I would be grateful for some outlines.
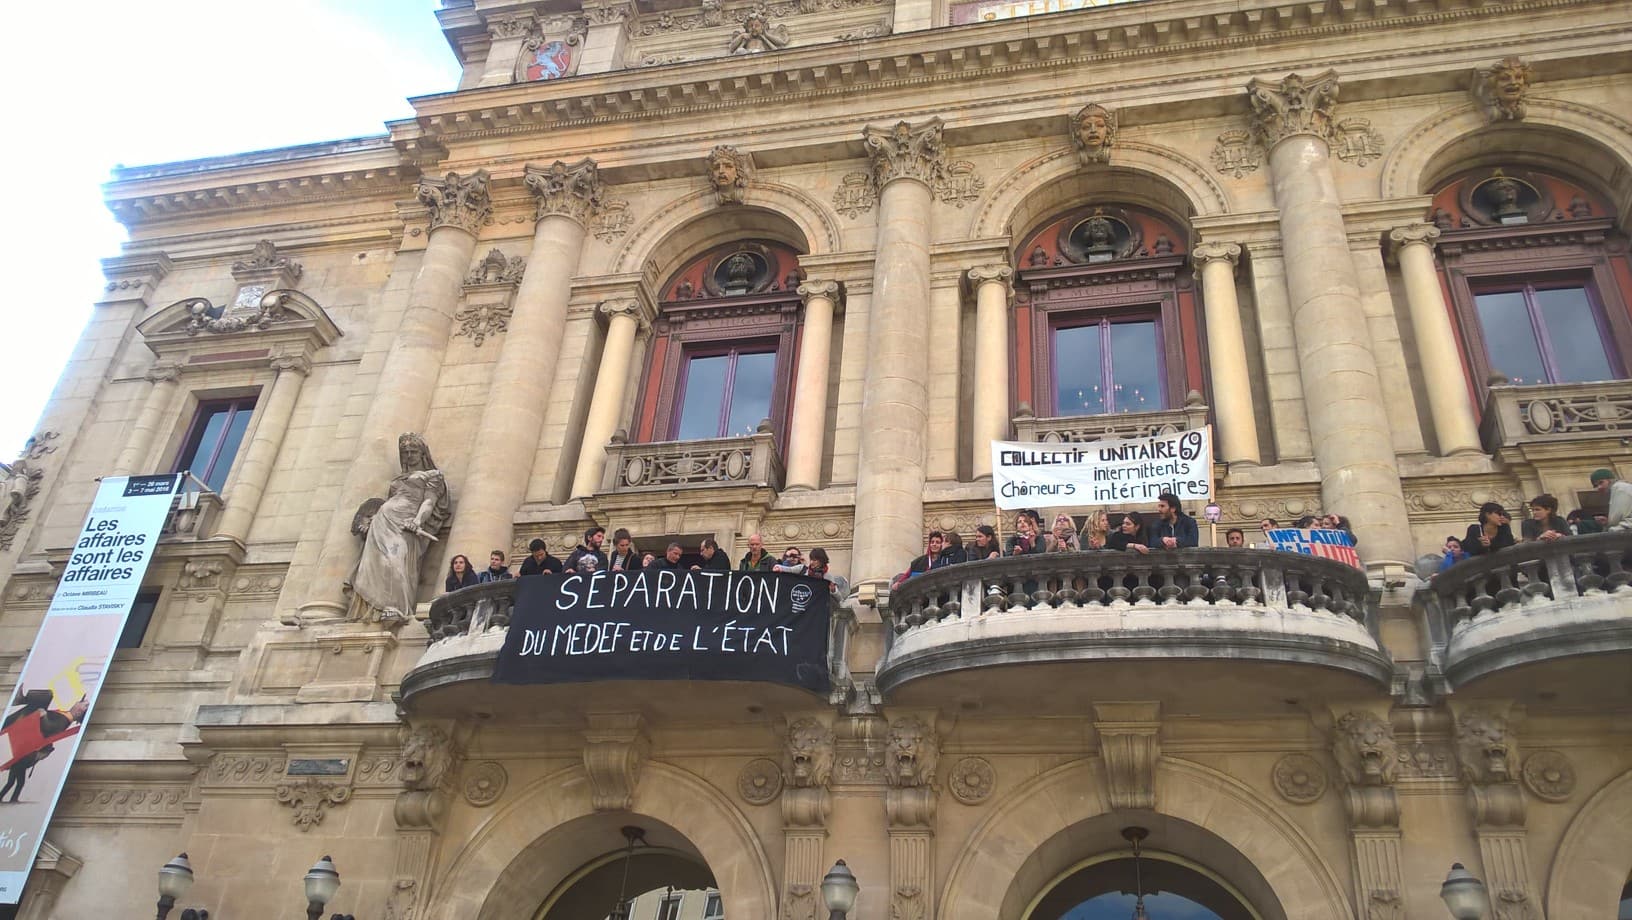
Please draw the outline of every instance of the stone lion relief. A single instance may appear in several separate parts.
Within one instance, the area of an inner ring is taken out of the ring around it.
[[[1394,782],[1398,769],[1398,750],[1390,723],[1369,713],[1354,710],[1338,719],[1333,746],[1333,752],[1347,782],[1352,785],[1366,786],[1389,785]]]
[[[802,718],[789,725],[784,752],[783,773],[786,784],[797,789],[825,786],[831,775],[834,759],[834,740],[832,730],[814,718]]]
[[[933,728],[918,717],[913,716],[898,720],[891,724],[886,749],[886,779],[891,786],[914,787],[933,784],[939,754],[939,743]]]
[[[1479,709],[1473,709],[1462,714],[1457,723],[1455,750],[1463,779],[1467,782],[1478,784],[1505,783],[1512,779],[1507,720],[1502,716]]]
[[[452,753],[450,741],[446,733],[432,725],[404,730],[403,736],[400,775],[404,785],[411,790],[428,791],[439,788],[446,777],[452,764]]]

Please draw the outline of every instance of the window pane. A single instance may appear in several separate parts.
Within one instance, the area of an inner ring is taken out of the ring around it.
[[[687,363],[683,402],[675,438],[682,440],[713,438],[718,435],[729,356],[692,357]]]
[[[1522,291],[1480,294],[1475,298],[1481,328],[1485,337],[1488,359],[1493,370],[1508,377],[1513,384],[1532,384],[1548,382]]]
[[[1610,380],[1616,376],[1611,366],[1593,307],[1583,288],[1561,288],[1534,291],[1534,301],[1547,336],[1554,373],[1552,383]]]
[[[252,415],[252,403],[237,405],[231,415],[222,438],[221,448],[203,479],[213,491],[220,492],[224,486],[237,452],[240,447]]]
[[[1165,408],[1161,355],[1158,351],[1156,324],[1150,321],[1114,323],[1111,327],[1111,366],[1113,386],[1113,410],[1119,413],[1153,411]]]
[[[730,437],[754,434],[760,420],[770,417],[772,393],[775,383],[775,353],[748,353],[737,356],[728,424],[724,435]]]
[[[1106,412],[1106,394],[1103,390],[1100,325],[1055,329],[1053,362],[1055,373],[1056,416],[1101,415]]]
[[[177,463],[176,472],[189,471],[201,479],[205,477],[207,465],[218,447],[230,413],[230,407],[224,406],[201,407],[199,417],[194,421],[195,429],[188,446],[183,452]]]
[[[159,592],[141,592],[135,599],[116,648],[139,648],[149,626],[160,596]]]

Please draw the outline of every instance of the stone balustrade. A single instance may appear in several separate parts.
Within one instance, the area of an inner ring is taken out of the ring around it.
[[[1527,543],[1487,556],[1471,559],[1433,577],[1418,593],[1417,603],[1425,612],[1437,663],[1453,688],[1505,670],[1575,656],[1632,652],[1632,619],[1627,606],[1632,597],[1632,533],[1611,533],[1569,538],[1549,543]]]
[[[1193,393],[1182,408],[1149,412],[1049,418],[1034,417],[1025,406],[1013,421],[1017,439],[1023,442],[1057,443],[1064,442],[1083,442],[1112,438],[1138,438],[1160,435],[1202,427],[1208,420],[1208,408],[1200,399],[1199,394]]]
[[[515,579],[486,583],[445,594],[432,601],[426,627],[432,642],[461,635],[480,634],[491,628],[508,628],[513,602]]]
[[[208,539],[214,535],[224,507],[223,499],[218,493],[211,491],[185,491],[175,495],[170,512],[161,530],[160,542],[196,541]]]
[[[1594,382],[1538,385],[1494,385],[1490,387],[1484,411],[1481,435],[1485,448],[1492,451],[1540,440],[1550,442],[1624,437],[1632,434],[1632,379]]]
[[[755,434],[743,437],[630,444],[615,436],[607,447],[607,462],[601,488],[602,493],[631,493],[685,489],[755,486],[780,491],[783,484],[783,468],[770,427],[766,423]]]

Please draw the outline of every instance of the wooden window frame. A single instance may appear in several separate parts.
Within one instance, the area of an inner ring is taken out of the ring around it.
[[[194,438],[201,440],[208,418],[224,406],[228,409],[228,416],[223,431],[229,430],[237,414],[242,411],[249,416],[243,439],[227,464],[226,475],[222,480],[219,491],[224,491],[237,458],[246,448],[254,430],[254,414],[259,405],[259,392],[249,395],[201,400],[194,406],[193,414],[171,467],[172,473],[189,472],[200,482],[206,482],[219,460],[223,441],[215,446],[207,463],[202,470],[194,469],[185,459],[200,446]]]

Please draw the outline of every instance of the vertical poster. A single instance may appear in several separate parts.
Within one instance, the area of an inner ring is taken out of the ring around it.
[[[170,507],[179,475],[104,478],[22,670],[18,685],[6,699],[5,715],[0,728],[0,856],[0,904],[17,905],[129,613],[137,595]]]

